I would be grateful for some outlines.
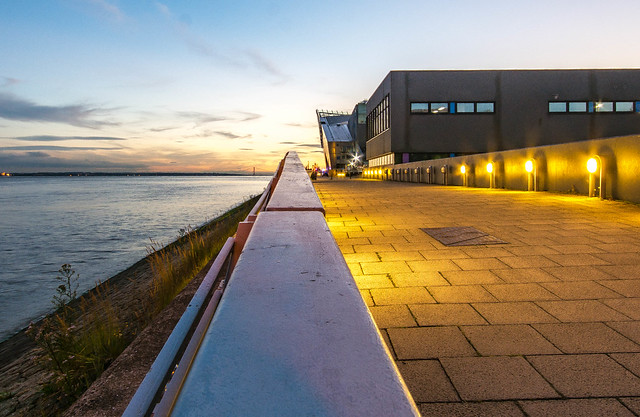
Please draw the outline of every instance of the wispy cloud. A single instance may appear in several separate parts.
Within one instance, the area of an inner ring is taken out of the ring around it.
[[[238,135],[231,132],[225,131],[216,131],[215,134],[229,139],[240,139],[249,138],[253,135]]]
[[[35,122],[49,122],[62,123],[82,127],[92,128],[96,129],[107,126],[117,126],[119,123],[97,119],[100,115],[105,113],[108,109],[101,109],[97,107],[85,105],[49,106],[37,104],[10,94],[0,93],[0,118],[12,120]]]
[[[4,147],[0,148],[0,152],[15,151],[85,151],[108,150],[120,150],[123,148],[103,147],[74,147],[46,145],[33,145],[31,146],[16,146]]]
[[[281,84],[289,80],[289,76],[283,72],[259,50],[253,49],[236,50],[231,54],[221,52],[219,48],[207,40],[198,36],[192,32],[187,21],[178,19],[167,5],[156,1],[156,6],[159,11],[170,23],[173,29],[178,36],[192,52],[212,60],[215,64],[246,69],[253,68],[275,79],[277,84]]]
[[[12,137],[11,139],[22,141],[46,142],[61,141],[73,140],[94,141],[124,141],[128,139],[117,137],[112,137],[90,136],[58,136],[42,135],[40,136],[32,136]]]
[[[32,151],[28,152],[0,152],[0,166],[9,171],[22,172],[57,171],[100,171],[104,170],[113,171],[143,171],[149,168],[147,164],[137,161],[113,161],[100,156],[96,156],[89,158],[85,155],[81,159],[73,156],[65,157],[53,156],[46,152],[40,151]]]
[[[262,118],[263,116],[259,114],[248,112],[238,112],[241,116],[245,116],[239,121],[244,121],[242,122],[256,120]]]
[[[117,22],[123,22],[126,18],[125,13],[117,6],[105,0],[83,0],[83,2],[93,7],[96,11],[105,16],[110,20]]]
[[[0,87],[5,87],[20,83],[20,80],[15,78],[9,77],[0,76]]]
[[[208,123],[221,121],[228,120],[228,117],[199,112],[181,111],[182,112],[177,112],[177,116],[181,118],[190,120],[197,125],[200,125]]]

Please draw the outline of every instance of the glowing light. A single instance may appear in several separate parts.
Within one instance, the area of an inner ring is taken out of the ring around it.
[[[591,173],[595,173],[598,167],[598,164],[596,159],[594,158],[590,158],[587,162],[587,170]]]
[[[466,172],[466,168],[463,164],[460,169],[460,172],[463,174],[467,173]]]
[[[343,172],[341,172],[336,175],[339,177],[345,177],[346,174]]]
[[[488,173],[492,173],[493,171],[493,165],[492,163],[488,163],[486,166],[486,169]]]
[[[529,160],[525,162],[525,170],[530,173],[533,171],[533,161]]]

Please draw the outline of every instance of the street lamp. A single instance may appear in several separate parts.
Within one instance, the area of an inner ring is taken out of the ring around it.
[[[526,161],[525,165],[525,169],[528,174],[527,176],[528,182],[528,191],[538,191],[537,178],[537,165],[534,159]]]
[[[495,176],[494,167],[492,162],[490,162],[486,165],[486,169],[489,174],[489,188],[495,188]]]
[[[467,187],[467,182],[466,167],[467,166],[463,165],[460,167],[460,171],[463,177],[463,186]]]
[[[605,190],[604,165],[604,161],[599,155],[595,155],[587,161],[587,169],[589,173],[589,197],[595,197],[595,175],[598,170],[599,182],[599,198],[603,199],[605,195]]]

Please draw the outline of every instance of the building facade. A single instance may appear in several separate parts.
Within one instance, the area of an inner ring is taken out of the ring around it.
[[[316,110],[321,144],[324,153],[326,169],[333,174],[353,172],[360,172],[364,158],[364,153],[363,149],[366,142],[366,102],[362,101],[355,106],[352,113],[322,110]]]
[[[631,69],[599,70],[503,70],[469,71],[391,71],[366,103],[366,157],[370,167],[382,166],[421,160],[523,148],[634,134],[640,133],[640,70]]]

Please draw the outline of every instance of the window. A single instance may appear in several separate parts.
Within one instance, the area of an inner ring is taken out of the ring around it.
[[[550,113],[563,113],[567,111],[567,103],[565,102],[549,102],[548,105],[548,109]]]
[[[616,102],[615,105],[615,111],[618,112],[633,112],[634,110],[634,103],[632,102]]]
[[[586,113],[587,111],[587,103],[585,102],[569,102],[568,104],[568,108],[569,112],[574,113]]]
[[[411,113],[428,113],[429,111],[429,103],[411,103]]]
[[[460,103],[456,103],[456,112],[459,113],[472,113],[475,111],[475,107],[474,103],[468,103],[458,102]]]
[[[613,112],[613,102],[595,102],[594,105],[595,112]]]
[[[494,113],[495,105],[493,102],[480,102],[476,104],[476,111],[479,113]]]
[[[430,109],[431,113],[435,114],[442,113],[448,113],[449,105],[448,103],[444,102],[435,102],[430,104]]]
[[[367,139],[371,139],[386,130],[390,128],[389,101],[389,97],[387,94],[381,101],[367,116],[366,120],[367,128]]]

